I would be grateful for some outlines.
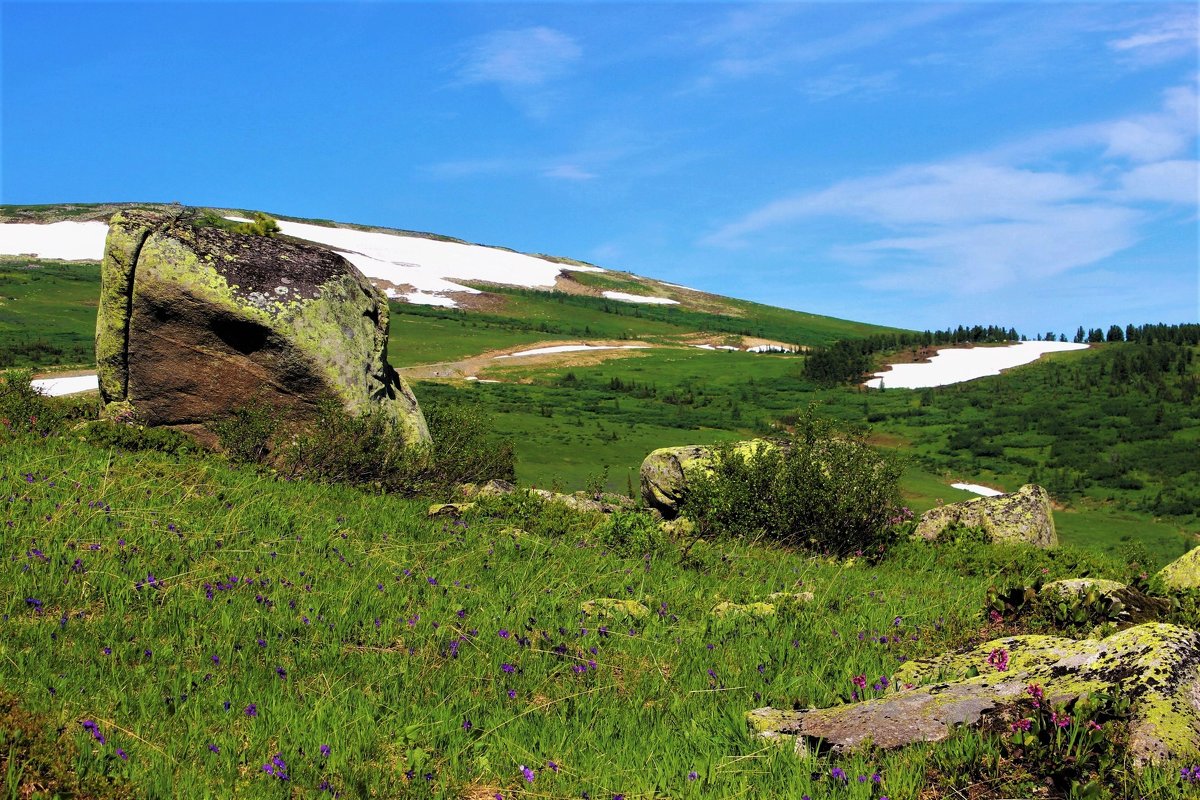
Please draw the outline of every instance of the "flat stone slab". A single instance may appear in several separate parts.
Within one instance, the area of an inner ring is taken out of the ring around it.
[[[800,711],[763,708],[747,713],[751,728],[764,737],[795,736],[798,748],[808,740],[821,740],[835,752],[855,750],[868,744],[885,749],[945,739],[959,725],[978,725],[989,713],[998,713],[1024,697],[1030,684],[1041,685],[1050,704],[1068,703],[1085,694],[1100,692],[1118,693],[1131,701],[1128,750],[1132,759],[1139,764],[1200,757],[1200,633],[1165,623],[1148,623],[1127,629],[1101,640],[1077,640],[1045,636],[1017,636],[994,640],[966,652],[910,662],[897,671],[886,694],[854,704]],[[1008,653],[1007,669],[1001,670],[989,664],[989,656],[1000,649]]]

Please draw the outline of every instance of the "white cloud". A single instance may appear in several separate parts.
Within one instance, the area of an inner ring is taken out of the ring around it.
[[[480,38],[471,47],[459,72],[460,78],[464,83],[493,83],[512,88],[529,88],[541,86],[549,81],[563,76],[582,57],[582,49],[573,38],[555,29],[539,26],[524,29],[495,31]]]
[[[955,293],[993,290],[1020,281],[1034,281],[1099,262],[1136,244],[1148,218],[1146,204],[1197,204],[1197,161],[1174,157],[1196,146],[1195,87],[1173,89],[1165,94],[1161,111],[1106,123],[1048,132],[1027,141],[968,157],[927,164],[908,165],[877,176],[844,180],[819,190],[800,193],[772,201],[723,226],[702,241],[707,245],[738,248],[812,224],[819,219],[844,219],[842,242],[831,247],[829,255],[858,272],[865,287],[894,290],[924,285]]]
[[[1200,42],[1200,30],[1196,8],[1189,5],[1174,8],[1156,17],[1135,32],[1121,38],[1108,41],[1109,49],[1140,62],[1157,63],[1179,57],[1193,57]]]
[[[1122,176],[1121,185],[1124,196],[1133,200],[1142,200],[1184,205],[1200,205],[1200,162],[1193,160],[1172,160],[1138,166]]]
[[[584,181],[594,179],[597,175],[573,164],[560,164],[547,169],[541,174],[545,177],[574,181]]]

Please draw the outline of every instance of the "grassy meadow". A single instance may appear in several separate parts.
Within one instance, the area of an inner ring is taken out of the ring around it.
[[[1013,762],[994,735],[962,731],[944,744],[846,757],[803,756],[750,735],[743,714],[759,706],[802,707],[849,702],[855,676],[888,676],[900,663],[1002,634],[981,615],[987,587],[1088,574],[1127,579],[1130,566],[1068,547],[1051,553],[1017,547],[897,545],[881,560],[832,560],[745,540],[683,543],[661,538],[633,544],[594,517],[500,502],[456,518],[427,518],[426,502],[287,480],[205,456],[123,451],[84,443],[67,427],[48,436],[0,431],[0,763],[5,796],[171,797],[726,798],[739,796],[880,799],[1031,796],[1046,780],[1038,765]],[[1104,777],[1101,797],[1193,797],[1173,768],[1136,773],[1120,765]],[[752,602],[777,591],[812,591],[814,600],[767,618],[717,619],[710,611],[720,601]],[[635,601],[646,612],[588,615],[582,604],[601,597]]]

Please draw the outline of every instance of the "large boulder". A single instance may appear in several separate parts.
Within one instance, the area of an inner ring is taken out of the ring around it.
[[[707,473],[713,465],[717,447],[702,445],[688,445],[656,449],[644,459],[640,469],[641,490],[644,502],[670,520],[678,516],[680,508],[687,493],[689,481],[697,475]],[[777,446],[765,440],[751,440],[733,445],[734,451],[748,457],[760,447],[773,448]]]
[[[429,432],[415,396],[386,360],[389,321],[387,300],[353,265],[332,251],[291,240],[245,234],[192,224],[191,212],[163,213],[127,209],[112,216],[101,271],[101,292],[96,339],[100,391],[109,414],[124,412],[149,425],[176,427],[210,444],[215,440],[211,426],[240,407],[258,403],[278,409],[286,424],[312,421],[321,405],[333,401],[351,413],[379,412],[394,420],[407,442],[428,442]]]
[[[1050,705],[1069,704],[1086,694],[1105,693],[1130,700],[1127,750],[1136,764],[1200,757],[1200,633],[1174,625],[1150,622],[1099,640],[1077,640],[1045,636],[1015,636],[988,642],[967,652],[910,662],[901,668],[882,695],[853,704],[803,711],[763,708],[748,713],[751,729],[768,738],[795,736],[798,750],[805,750],[807,742],[819,740],[835,751],[850,751],[870,744],[884,749],[945,739],[957,725],[977,725],[994,715],[1027,711],[1030,684],[1038,685]]]
[[[1163,588],[1170,591],[1184,591],[1200,589],[1200,548],[1194,548],[1160,570],[1157,577]]]
[[[953,525],[982,528],[992,541],[1007,541],[1024,542],[1043,548],[1057,547],[1058,541],[1049,496],[1043,488],[1035,484],[1027,484],[1015,492],[993,497],[983,497],[963,502],[936,507],[923,514],[915,531],[915,535],[928,540],[936,539],[945,529]]]

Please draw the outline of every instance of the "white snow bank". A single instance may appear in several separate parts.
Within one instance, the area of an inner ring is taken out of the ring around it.
[[[1028,341],[1000,347],[943,348],[926,363],[901,364],[893,365],[890,371],[876,373],[865,385],[874,388],[904,388],[913,389],[943,386],[998,374],[1003,370],[1032,362],[1045,353],[1087,349],[1087,344],[1044,341]]]
[[[422,304],[454,306],[453,299],[440,296],[446,293],[479,293],[476,289],[459,284],[455,280],[475,280],[533,288],[551,289],[564,265],[546,259],[486,246],[455,243],[413,236],[330,227],[279,220],[279,227],[284,234],[333,247],[369,278],[412,287],[416,291],[406,295],[393,291],[389,295]],[[101,260],[107,231],[106,223],[65,221],[45,225],[26,223],[0,224],[0,254],[23,255],[70,260]],[[573,271],[605,272],[602,268],[571,265]],[[229,220],[249,221],[231,214]],[[656,299],[644,302],[675,302]]]
[[[746,352],[759,353],[793,353],[798,352],[795,348],[791,347],[777,345],[765,344],[748,348]]]
[[[557,353],[584,351],[622,349],[648,349],[647,345],[601,346],[585,345],[566,345],[542,347],[510,354],[497,356],[495,358],[500,359],[530,356]]]
[[[662,285],[678,289],[700,293],[701,293],[701,290],[698,290],[691,287],[670,283],[663,281],[659,281]]]
[[[96,221],[63,221],[49,224],[21,223],[10,223],[0,224],[0,254],[11,255],[31,255],[39,258],[69,260],[101,260],[108,228],[107,223]]]
[[[976,484],[964,483],[952,483],[950,487],[989,497],[1002,496],[1004,492],[989,487]]]
[[[280,220],[278,224],[284,234],[330,246],[348,256],[359,253],[366,260],[350,259],[367,277],[382,279],[397,284],[409,284],[423,292],[456,291],[475,291],[447,281],[456,278],[535,288],[552,288],[564,265],[546,259],[486,246],[455,243],[413,236],[330,227]],[[571,270],[603,272],[602,268],[573,266]]]
[[[31,386],[47,396],[60,396],[98,390],[98,376],[94,374],[78,376],[38,379],[31,381]]]
[[[605,298],[629,302],[652,304],[667,305],[678,304],[678,301],[669,298],[649,296],[637,295],[614,291],[603,291],[602,294]]]
[[[719,350],[734,351],[740,351],[739,347],[726,345],[720,346],[714,346],[710,344],[702,344],[698,345],[692,345],[692,347],[713,351]]]

